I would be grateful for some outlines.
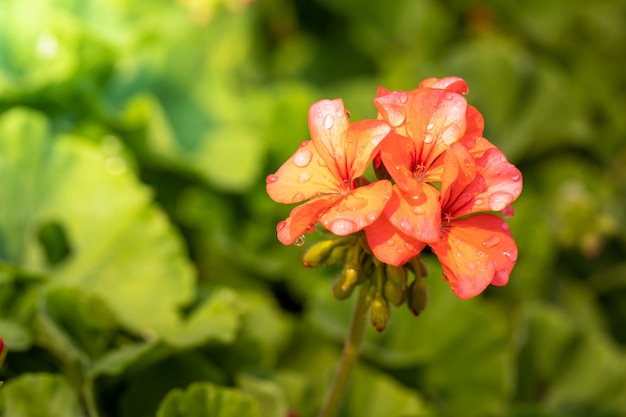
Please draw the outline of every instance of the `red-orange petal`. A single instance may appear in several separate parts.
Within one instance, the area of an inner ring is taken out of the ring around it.
[[[320,221],[324,227],[333,233],[340,236],[348,235],[359,231],[375,222],[381,214],[391,195],[391,183],[386,180],[379,180],[368,185],[357,188],[345,195],[341,195],[325,213],[320,217]]]
[[[384,263],[396,266],[400,266],[408,262],[420,253],[427,243],[416,240],[401,232],[394,226],[389,221],[385,215],[381,215],[376,222],[364,229],[369,247],[376,258],[380,261]]]
[[[383,143],[380,149],[380,157],[388,172],[400,189],[407,191],[414,187],[415,180],[413,170],[416,163],[416,143],[411,139],[391,132]]]
[[[443,89],[457,93],[463,95],[469,93],[469,88],[465,80],[461,78],[454,76],[450,76],[442,78],[433,78],[435,77],[428,78],[422,81],[419,86],[421,88],[426,88]]]
[[[276,202],[287,204],[297,203],[311,198],[321,194],[335,193],[340,190],[340,182],[329,169],[317,150],[310,141],[304,141],[299,148],[279,169],[275,174],[271,174],[266,177],[266,189],[269,196]]]
[[[419,186],[410,193],[406,193],[399,190],[397,186],[393,187],[393,193],[389,202],[385,207],[384,211],[386,216],[393,225],[405,234],[423,242],[432,242],[438,240],[441,224],[440,197],[439,190],[429,184],[417,183]]]
[[[500,285],[506,284],[510,273],[517,259],[517,248],[506,223],[500,217],[490,214],[481,214],[454,220],[444,227],[442,240],[429,244],[442,265],[445,278],[451,286],[453,291],[459,298],[466,299],[480,294],[489,284]]]
[[[467,103],[464,97],[451,91],[431,89],[416,89],[409,95],[406,123],[407,135],[417,142],[422,143],[421,154],[417,157],[425,167],[429,167],[449,146],[463,136],[466,130],[466,122],[465,118]]]
[[[312,142],[323,160],[334,177],[340,179],[346,179],[346,133],[348,129],[349,123],[344,105],[341,99],[333,100],[322,100],[315,103],[309,108],[308,118],[309,130]]]
[[[455,174],[454,172],[466,164],[471,164],[466,148],[460,144],[451,145],[447,155],[451,158],[446,164],[442,181],[442,202],[444,211],[454,217],[459,217],[467,214],[486,211],[501,211],[511,204],[520,194],[522,190],[522,176],[520,171],[513,165],[508,162],[505,156],[501,151],[494,147],[486,149],[480,158],[474,158],[476,169],[475,174],[471,175]],[[466,182],[468,178],[472,178],[470,182]]]
[[[313,199],[292,209],[288,218],[278,223],[276,228],[278,240],[285,245],[293,244],[297,239],[306,233],[312,232],[321,216],[341,198],[341,195],[334,194]]]
[[[348,179],[352,180],[362,175],[365,171],[370,163],[378,152],[379,147],[384,138],[388,135],[391,129],[387,123],[381,120],[363,120],[351,124],[347,132],[346,145],[346,159],[345,164],[348,169]]]

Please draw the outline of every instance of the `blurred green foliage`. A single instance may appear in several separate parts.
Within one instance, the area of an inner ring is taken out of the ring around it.
[[[525,186],[510,227],[519,245],[519,260],[508,285],[467,301],[456,300],[429,254],[431,301],[419,319],[402,309],[392,311],[392,322],[381,335],[369,328],[361,361],[341,415],[345,417],[409,416],[614,417],[626,415],[626,22],[626,3],[617,0],[475,1],[269,0],[153,0],[3,0],[0,4],[0,334],[10,351],[0,372],[0,416],[212,416],[313,417],[331,379],[349,321],[352,301],[334,301],[330,288],[337,271],[301,268],[302,248],[284,247],[276,241],[274,226],[291,209],[270,201],[263,182],[307,137],[307,108],[318,99],[342,97],[355,120],[373,117],[376,87],[410,90],[426,77],[456,75],[469,81],[468,100],[486,116],[486,137],[499,146],[524,173]]]

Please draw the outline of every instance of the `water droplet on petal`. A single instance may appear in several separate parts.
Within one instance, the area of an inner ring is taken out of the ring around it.
[[[456,256],[460,258],[461,257],[464,255],[460,252],[456,252]]]
[[[507,192],[499,191],[501,192],[496,192],[490,196],[488,201],[489,209],[493,211],[499,211],[503,209],[508,205],[514,200],[513,196]]]
[[[430,134],[425,134],[423,137],[423,142],[429,144],[433,142],[433,136]]]
[[[405,92],[401,92],[398,94],[398,98],[400,102],[400,103],[405,104],[408,100],[408,94]]]
[[[303,200],[304,198],[304,196],[302,192],[298,192],[294,195],[293,200],[293,202],[299,202]]]
[[[300,143],[300,147],[305,147],[309,144],[310,140],[305,140],[307,141],[304,141]]]
[[[507,257],[510,260],[508,261],[514,262],[517,260],[518,254],[517,249],[513,249],[508,251],[503,251],[503,255]]]
[[[326,165],[326,163],[324,159],[320,157],[318,160],[318,164],[323,167],[327,166]]]
[[[413,226],[411,222],[406,219],[404,219],[400,221],[400,228],[407,232],[407,233],[411,233],[413,229]]]
[[[299,167],[306,167],[311,161],[312,157],[312,153],[310,150],[306,149],[299,149],[294,156],[294,164]]]
[[[412,210],[414,214],[419,215],[423,215],[425,214],[425,210],[420,206],[414,206]]]
[[[394,241],[393,239],[389,239],[387,242],[388,247],[389,246],[393,246],[394,245]]]
[[[474,263],[468,263],[467,266],[468,269],[473,270],[477,267],[476,266]]]
[[[379,212],[374,211],[367,213],[366,216],[365,215],[367,221],[372,223],[377,220],[380,214]]]
[[[297,181],[300,183],[302,183],[306,182],[310,180],[312,175],[310,171],[305,171],[299,176]]]
[[[505,222],[502,222],[500,226],[502,230],[507,231],[511,230],[510,229],[509,225]]]
[[[487,239],[488,240],[483,241],[482,245],[486,247],[486,248],[490,248],[498,244],[501,240],[499,236],[495,235],[494,235]]]
[[[476,199],[474,203],[475,203],[476,206],[479,206],[483,204],[484,203],[483,199],[479,198],[480,199]]]
[[[342,207],[344,207],[349,210],[355,211],[363,208],[368,205],[368,200],[364,198],[352,196],[348,196],[344,201],[342,205]]]
[[[513,176],[512,174],[511,180],[514,181],[518,181],[520,178],[520,174],[516,173]]]
[[[266,177],[266,184],[271,184],[276,182],[280,178],[275,174],[271,174]]]
[[[334,121],[334,116],[330,114],[328,114],[324,117],[323,122],[323,127],[326,129],[330,129],[333,127]]]
[[[278,232],[285,228],[285,227],[287,224],[288,223],[284,220],[283,220],[278,223],[277,223],[276,227],[276,231]]]
[[[434,127],[434,123],[431,122],[427,124],[426,129],[428,130],[432,130]]]
[[[316,224],[312,223],[308,225],[307,225],[305,229],[305,232],[309,233],[310,232],[314,231],[315,227],[315,225]]]
[[[296,239],[293,244],[296,246],[300,246],[304,245],[306,239],[305,235],[302,235]]]
[[[343,236],[348,235],[352,233],[356,230],[357,226],[353,221],[346,219],[337,219],[331,223],[330,227],[330,231],[335,234],[339,236]]]
[[[454,94],[451,92],[446,92],[446,96],[445,94],[446,99],[451,100],[454,98]]]

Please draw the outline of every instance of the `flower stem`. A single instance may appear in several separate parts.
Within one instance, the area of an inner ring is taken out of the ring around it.
[[[323,405],[317,417],[334,417],[338,412],[343,402],[349,384],[350,378],[357,362],[366,324],[367,300],[367,285],[360,285],[359,292],[354,310],[349,332],[345,341],[343,350],[333,382],[327,394]]]

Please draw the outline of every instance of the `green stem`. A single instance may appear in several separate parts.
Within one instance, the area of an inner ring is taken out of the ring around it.
[[[367,300],[367,285],[361,285],[355,307],[349,332],[345,341],[341,358],[336,371],[335,377],[327,394],[323,405],[317,417],[334,417],[338,412],[343,402],[349,384],[350,378],[357,362],[366,324]]]

